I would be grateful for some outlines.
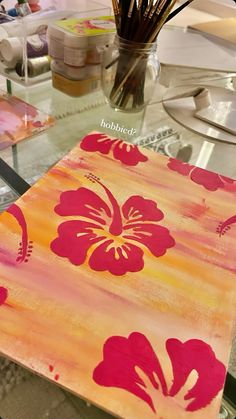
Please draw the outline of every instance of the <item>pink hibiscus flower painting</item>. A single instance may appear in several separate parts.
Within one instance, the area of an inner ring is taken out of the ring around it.
[[[142,372],[153,388],[157,392],[161,392],[164,398],[169,398],[173,403],[177,403],[176,397],[182,390],[190,374],[195,370],[198,376],[195,383],[186,393],[181,403],[185,411],[190,412],[198,411],[208,406],[223,388],[226,374],[226,369],[222,362],[217,359],[210,345],[198,339],[192,339],[183,343],[177,339],[168,339],[166,342],[166,349],[172,366],[173,376],[172,385],[168,387],[163,369],[156,353],[146,336],[138,332],[130,333],[128,338],[120,336],[112,336],[105,342],[103,350],[103,359],[94,370],[93,375],[93,379],[99,386],[120,388],[129,392],[146,403],[156,414],[159,406],[155,406],[155,399],[149,394],[146,383],[137,370]]]
[[[235,195],[233,181],[206,172],[202,178],[194,167],[168,158],[150,150],[142,150],[101,134],[91,133],[53,167],[0,216],[0,276],[1,350],[3,354],[84,399],[117,417],[127,419],[212,419],[218,417],[235,321],[236,283],[235,279],[236,239]]]
[[[155,202],[138,195],[131,196],[120,206],[117,200],[110,190],[96,177],[91,174],[87,177],[94,183],[100,186],[106,195],[106,200],[102,199],[99,195],[92,190],[84,187],[75,190],[63,192],[60,198],[60,202],[55,208],[55,212],[62,217],[70,217],[70,220],[62,222],[58,228],[58,236],[51,244],[51,250],[60,257],[66,257],[73,265],[82,265],[87,259],[88,250],[92,250],[88,262],[91,269],[95,271],[107,271],[114,275],[121,276],[129,272],[137,272],[143,269],[145,264],[144,255],[144,249],[148,250],[152,256],[157,258],[163,256],[169,249],[175,245],[175,241],[167,228],[159,224],[164,215]]]
[[[202,186],[206,189],[210,191],[215,191],[221,188],[222,190],[228,184],[234,183],[234,180],[216,173],[212,172],[206,170],[172,158],[170,158],[168,164],[168,168],[184,176],[189,176],[192,181],[197,184]]]

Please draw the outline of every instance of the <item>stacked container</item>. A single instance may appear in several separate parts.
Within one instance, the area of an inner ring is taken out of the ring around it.
[[[103,17],[81,18],[70,18],[56,22],[48,27],[48,36],[49,54],[51,58],[51,65],[53,86],[66,94],[73,96],[81,96],[96,90],[100,87],[101,71],[101,63],[103,50],[113,42],[115,31],[115,24],[113,16],[101,16]]]
[[[78,4],[78,10],[73,10],[75,4],[75,0],[48,0],[47,4],[50,8],[22,17],[13,18],[6,15],[6,19],[0,23],[0,74],[13,81],[19,82],[24,85],[33,85],[51,78],[50,63],[50,58],[48,54],[48,48],[46,36],[46,32],[49,25],[59,20],[71,17],[80,18],[95,16],[110,15],[111,9],[95,1],[80,0]]]

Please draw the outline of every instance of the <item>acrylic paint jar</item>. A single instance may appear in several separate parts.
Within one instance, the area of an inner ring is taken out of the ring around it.
[[[52,72],[59,74],[66,78],[73,80],[83,80],[89,77],[87,71],[87,67],[76,67],[65,64],[63,60],[54,60],[54,58],[51,62],[51,68]]]
[[[85,64],[86,59],[87,55],[87,50],[88,42],[86,37],[79,37],[72,34],[65,34],[64,41],[64,60],[65,64],[67,64],[71,66],[79,67],[83,67]]]
[[[76,80],[83,80],[87,78],[88,78],[87,69],[87,67],[78,67],[70,66],[65,64],[65,74],[69,79]]]
[[[65,77],[60,74],[53,72],[52,73],[52,83],[54,88],[70,96],[77,97],[79,97],[98,90],[100,88],[101,84],[100,79],[93,77],[95,78],[91,78],[84,80],[72,80]]]
[[[65,65],[63,60],[52,59],[51,62],[51,69],[53,72],[65,75],[66,73],[66,65]]]
[[[62,30],[55,25],[51,25],[48,29],[47,34],[48,43],[49,51],[49,55],[53,58],[60,59],[64,59],[64,46],[63,48],[65,34]]]

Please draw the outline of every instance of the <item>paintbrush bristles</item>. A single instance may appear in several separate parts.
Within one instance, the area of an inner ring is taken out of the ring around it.
[[[160,29],[168,18],[175,1],[171,0],[112,0],[112,3],[115,17],[118,35],[122,38],[132,41],[139,42],[148,42],[149,37],[156,37]],[[194,0],[187,0],[186,3],[190,3]],[[180,6],[181,10],[185,5]],[[175,11],[171,14],[174,15]]]
[[[131,0],[128,14],[128,17],[131,18],[133,12],[134,4],[136,0]]]
[[[138,5],[138,9],[139,11],[142,7],[143,0],[139,0]]]
[[[161,0],[161,1],[157,8],[156,13],[158,16],[162,11],[162,10],[166,4],[167,2],[167,0]]]
[[[119,6],[117,0],[112,0],[112,2],[114,13],[115,14],[119,13]]]
[[[144,14],[144,18],[146,18],[148,15],[153,5],[154,1],[155,0],[151,0],[146,9]]]
[[[119,15],[120,11],[119,10],[119,4],[118,6],[117,0],[112,0],[112,4],[114,13],[115,16]]]

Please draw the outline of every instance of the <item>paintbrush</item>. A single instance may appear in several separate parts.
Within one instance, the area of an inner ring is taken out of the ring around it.
[[[164,11],[167,4],[168,0],[158,0],[160,1],[156,4],[156,8],[153,15],[153,19],[152,21],[153,23],[149,25],[149,29],[146,33],[145,39],[149,39],[151,35],[155,29],[161,16],[161,15]]]
[[[155,14],[160,4],[163,0],[158,0],[155,4],[151,6],[146,19],[144,17],[144,21],[143,25],[141,25],[139,32],[138,30],[134,38],[135,42],[145,42],[145,38],[146,39],[148,34],[151,30],[152,26],[152,22],[153,22],[155,18]]]
[[[132,39],[133,32],[135,31],[136,25],[140,24],[139,23],[138,20],[138,11],[136,1],[137,0],[133,1],[131,0],[130,6],[130,10],[132,10],[132,14],[130,16],[129,23],[128,21],[127,35],[127,39]]]
[[[119,6],[117,0],[112,0],[113,9],[114,13],[116,26],[117,30],[117,33],[120,34],[120,13]]]
[[[186,7],[194,1],[195,0],[189,0],[187,1],[183,4],[177,8],[171,13],[170,14],[166,20],[166,23],[173,18],[179,13]]]

